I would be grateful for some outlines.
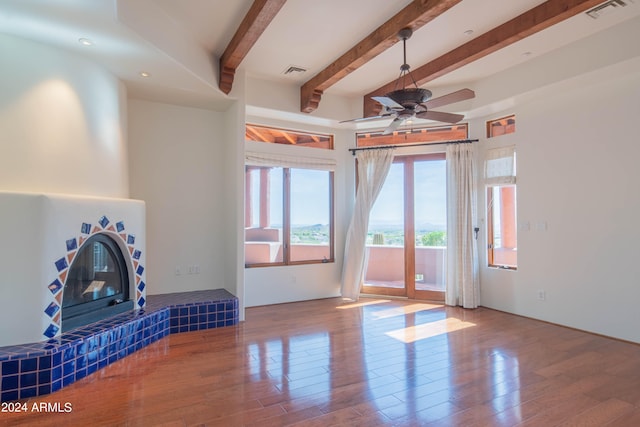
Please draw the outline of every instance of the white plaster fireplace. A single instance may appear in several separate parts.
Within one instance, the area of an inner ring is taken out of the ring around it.
[[[128,274],[129,294],[134,310],[144,307],[146,301],[145,266],[145,203],[138,200],[53,194],[40,194],[0,192],[0,347],[47,340],[60,334],[63,290],[69,269],[78,251],[91,236],[104,233],[115,242],[124,256]]]

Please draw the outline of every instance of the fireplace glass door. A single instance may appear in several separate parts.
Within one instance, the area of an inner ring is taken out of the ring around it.
[[[126,264],[120,248],[110,237],[104,234],[96,234],[90,238],[82,245],[71,266],[64,287],[62,314],[63,320],[72,317],[80,315],[118,304],[128,299],[128,274]]]

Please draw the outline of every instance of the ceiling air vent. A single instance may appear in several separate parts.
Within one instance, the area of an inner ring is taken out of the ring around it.
[[[634,3],[634,0],[610,0],[593,8],[584,13],[594,19],[597,19],[603,16],[611,13],[622,7],[626,6],[630,3]]]
[[[305,68],[293,65],[290,65],[288,68],[283,71],[283,74],[288,75],[298,74],[302,74],[306,72],[307,70]]]

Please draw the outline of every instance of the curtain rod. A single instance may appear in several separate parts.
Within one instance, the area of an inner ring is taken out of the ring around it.
[[[376,149],[384,149],[397,148],[410,147],[432,145],[454,144],[465,143],[469,143],[478,142],[478,139],[467,139],[463,140],[457,140],[434,142],[429,142],[409,144],[396,145],[376,146],[361,147],[357,148],[352,148],[348,149],[354,156],[356,151],[360,151]]]

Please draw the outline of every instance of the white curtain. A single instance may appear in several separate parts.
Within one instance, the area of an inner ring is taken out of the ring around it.
[[[446,151],[447,169],[447,266],[445,301],[447,305],[459,305],[465,308],[476,308],[480,303],[477,244],[474,231],[476,224],[476,196],[473,148],[470,144],[449,144]]]
[[[393,150],[389,149],[367,150],[358,151],[356,155],[358,168],[358,185],[353,215],[347,232],[343,268],[341,293],[343,297],[355,300],[359,298],[360,291],[364,278],[366,237],[368,229],[370,212],[387,176],[393,161]]]

